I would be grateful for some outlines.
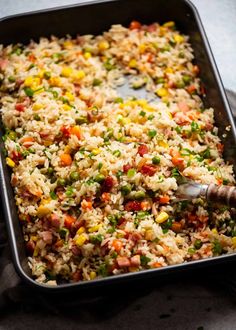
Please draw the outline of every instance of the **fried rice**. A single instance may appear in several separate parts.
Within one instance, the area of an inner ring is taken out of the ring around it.
[[[227,207],[208,205],[204,199],[196,199],[191,202],[184,201],[174,203],[179,178],[184,177],[202,183],[235,184],[232,166],[222,159],[223,146],[214,123],[214,112],[212,108],[205,108],[203,102],[205,91],[199,78],[199,68],[194,62],[193,51],[187,37],[177,30],[174,22],[146,25],[133,21],[128,28],[120,25],[113,25],[110,30],[98,36],[90,35],[60,38],[41,38],[38,42],[32,41],[26,46],[19,44],[0,47],[0,77],[1,115],[5,130],[4,139],[7,165],[12,169],[11,183],[14,188],[16,203],[23,232],[32,275],[37,282],[55,285],[64,282],[74,282],[92,280],[108,276],[162,267],[233,252],[236,248],[236,229],[233,211]],[[121,97],[118,87],[124,85],[127,79],[131,89],[145,88],[151,98]]]

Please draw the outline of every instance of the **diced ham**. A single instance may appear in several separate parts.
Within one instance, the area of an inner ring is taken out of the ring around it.
[[[152,176],[156,173],[157,169],[155,166],[151,165],[144,164],[146,165],[143,165],[141,169],[141,173],[144,175]]]
[[[52,232],[48,231],[44,231],[40,233],[42,234],[40,235],[46,244],[51,244],[52,242]]]
[[[118,257],[116,260],[119,267],[123,268],[124,267],[129,267],[131,265],[130,260],[126,257]]]
[[[1,59],[0,57],[0,70],[3,71],[5,70],[8,64],[8,60],[6,59]]]
[[[104,181],[102,185],[102,191],[105,192],[110,192],[112,190],[114,183],[114,181],[112,177],[111,176],[107,176]]]
[[[123,165],[123,170],[126,174],[128,171],[128,170],[132,168],[132,165],[128,164],[124,164],[126,165]]]
[[[140,259],[140,255],[136,255],[132,257],[131,256],[130,263],[131,261],[131,266],[136,266],[134,267],[139,266],[140,266],[141,262]]]
[[[131,234],[130,233],[129,239],[136,243],[137,242],[142,239],[142,235],[140,233],[136,232],[135,232]]]
[[[128,211],[140,211],[141,209],[141,202],[137,201],[130,201],[126,203],[125,206],[125,210]]]
[[[149,150],[147,145],[142,144],[142,146],[141,144],[138,148],[138,152],[141,157],[142,157],[146,154],[147,154]]]
[[[190,109],[186,102],[180,101],[182,102],[178,102],[178,104],[177,104],[180,111],[184,112],[184,113],[189,111]]]
[[[51,223],[53,227],[58,228],[60,227],[60,220],[58,215],[54,213],[52,213],[51,216]]]

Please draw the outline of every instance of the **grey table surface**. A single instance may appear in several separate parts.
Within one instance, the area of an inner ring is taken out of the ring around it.
[[[180,284],[170,283],[165,285],[158,291],[151,292],[146,295],[135,300],[111,317],[100,319],[83,311],[72,317],[64,315],[51,315],[38,310],[31,314],[24,310],[10,311],[0,321],[0,330],[11,329],[29,329],[33,328],[50,329],[99,329],[111,328],[118,329],[197,329],[201,327],[212,330],[222,329],[226,330],[236,329],[236,321],[235,304],[227,294],[216,288],[211,288],[197,284]],[[229,89],[236,91],[236,21],[236,0],[192,0],[199,12],[207,34],[224,86]],[[63,0],[0,0],[0,17],[40,9],[87,1]],[[164,314],[170,316],[164,318]]]

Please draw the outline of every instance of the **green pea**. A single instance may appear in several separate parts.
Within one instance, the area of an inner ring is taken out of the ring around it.
[[[70,173],[70,178],[72,181],[76,181],[79,180],[80,176],[78,172],[76,171],[74,171]]]
[[[127,195],[131,192],[132,188],[130,184],[128,184],[126,185],[121,187],[121,191],[122,195],[126,196]]]
[[[49,175],[53,174],[54,170],[52,167],[49,167],[47,170],[47,172]]]
[[[97,174],[94,179],[94,181],[98,183],[102,183],[105,179],[105,176],[104,175],[100,173],[101,174]]]
[[[155,155],[152,159],[152,163],[155,165],[158,165],[160,162],[160,157],[156,156]]]
[[[163,77],[159,77],[156,82],[157,84],[161,84],[165,82],[165,79]]]
[[[156,130],[149,130],[148,135],[150,138],[154,138],[156,136],[157,132]]]
[[[66,182],[66,180],[62,178],[60,178],[57,180],[57,184],[60,186],[65,186]]]
[[[8,79],[8,81],[12,83],[16,81],[15,77],[13,76],[9,76]]]
[[[196,250],[195,248],[189,248],[188,251],[188,253],[193,254],[197,251]]]
[[[119,97],[117,97],[114,101],[114,103],[123,103],[123,98]]]
[[[137,200],[141,199],[144,199],[146,197],[146,193],[143,191],[139,191],[135,192],[133,197],[135,198],[133,199],[139,199]]]
[[[185,87],[185,83],[183,81],[179,81],[176,83],[176,87],[180,89],[184,88]]]
[[[182,78],[182,79],[186,86],[187,85],[190,83],[191,79],[191,77],[187,75],[184,75]]]

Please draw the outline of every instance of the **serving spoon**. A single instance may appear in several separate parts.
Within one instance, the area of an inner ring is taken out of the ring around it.
[[[206,199],[209,202],[213,202],[229,206],[230,207],[236,207],[236,187],[232,186],[228,186],[211,184],[207,185],[208,184],[202,184],[190,181],[185,182],[180,184],[175,194],[176,198],[176,202],[180,201],[189,200],[202,197]]]

